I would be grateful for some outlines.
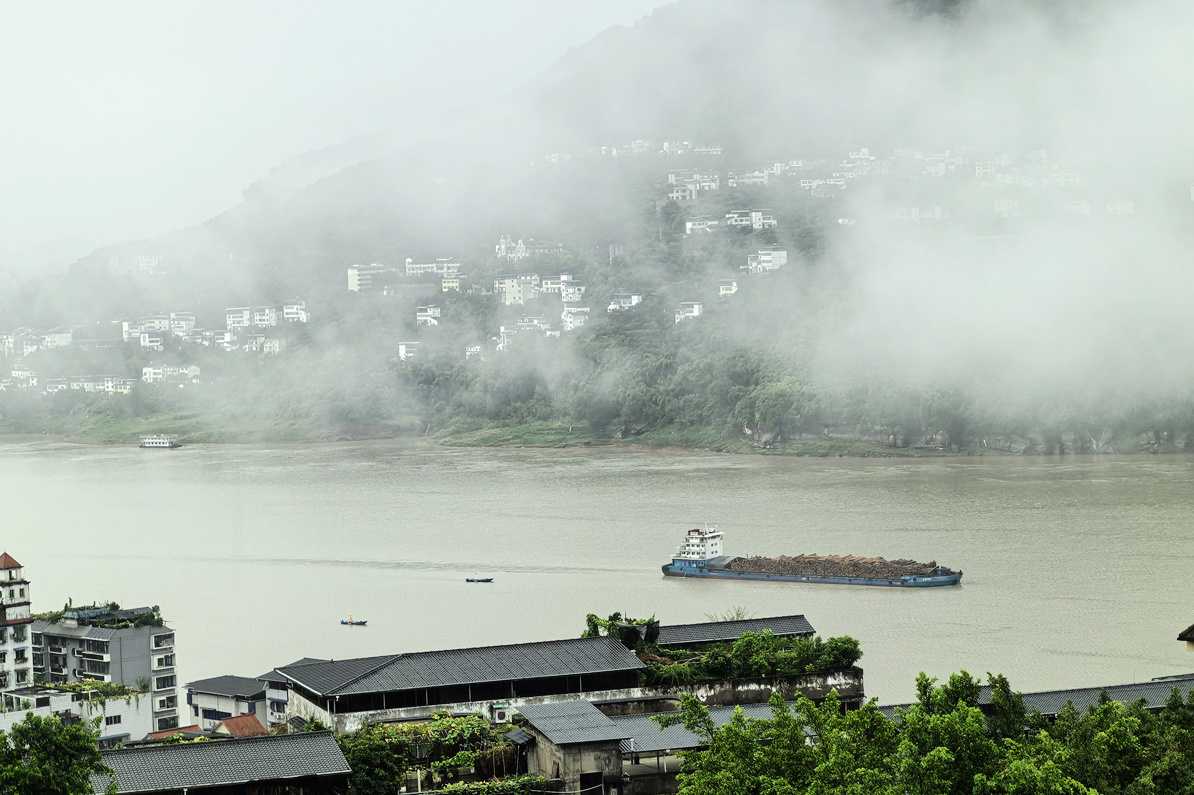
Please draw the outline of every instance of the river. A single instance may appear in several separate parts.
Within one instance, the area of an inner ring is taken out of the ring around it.
[[[657,616],[665,623],[699,621],[739,604],[758,616],[803,613],[823,636],[850,634],[861,641],[867,693],[885,703],[911,699],[917,671],[943,678],[956,670],[1003,672],[1023,691],[1131,682],[1194,670],[1194,660],[1174,638],[1194,620],[1194,457],[828,459],[615,450],[450,449],[402,441],[296,446],[199,445],[164,451],[23,441],[0,444],[0,498],[7,551],[26,566],[36,610],[59,609],[65,601],[117,600],[125,607],[158,604],[176,633],[181,682],[225,673],[252,676],[304,656],[338,658],[571,637],[582,631],[586,612]],[[966,572],[958,587],[917,589],[664,579],[660,571],[687,529],[707,523],[723,529],[727,554],[837,553],[937,561]],[[364,629],[339,625],[349,615],[369,621]],[[476,575],[495,577],[489,586],[464,582]]]

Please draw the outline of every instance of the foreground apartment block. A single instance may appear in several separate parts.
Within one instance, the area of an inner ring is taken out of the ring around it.
[[[144,607],[127,610],[113,610],[103,607],[65,611],[57,621],[34,620],[32,624],[33,673],[36,678],[49,684],[93,680],[118,683],[142,691],[150,695],[154,730],[170,729],[179,726],[179,710],[173,630],[163,624],[153,608]]]

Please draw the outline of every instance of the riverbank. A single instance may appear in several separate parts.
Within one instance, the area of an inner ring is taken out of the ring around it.
[[[120,418],[107,415],[94,416],[81,423],[48,424],[39,432],[23,429],[14,433],[0,433],[0,440],[11,443],[51,440],[90,445],[135,445],[144,434],[171,434],[183,444],[309,444],[416,439],[439,446],[462,448],[528,448],[551,449],[584,448],[658,450],[806,457],[895,458],[1049,456],[1065,455],[1074,452],[1063,445],[1059,450],[1044,451],[1024,439],[1015,444],[988,445],[983,439],[962,447],[907,446],[898,447],[842,434],[801,435],[781,442],[760,445],[744,437],[726,436],[714,428],[670,426],[624,437],[608,430],[595,431],[586,423],[542,421],[512,425],[465,424],[436,429],[421,419],[412,418],[386,423],[359,423],[325,426],[309,419],[276,419],[263,423],[259,417],[221,414],[181,413],[139,418]],[[1135,437],[1123,437],[1109,453],[1125,455],[1185,454],[1190,451],[1172,444],[1154,444]]]

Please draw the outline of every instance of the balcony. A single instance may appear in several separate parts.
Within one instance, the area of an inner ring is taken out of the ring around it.
[[[110,653],[100,653],[87,651],[77,648],[73,650],[73,655],[77,658],[103,662],[111,662],[111,657]]]
[[[55,666],[51,666],[50,671],[52,674],[65,675],[66,671],[65,667]]]
[[[155,708],[153,711],[154,720],[165,718],[174,717],[178,715],[178,711],[176,707],[170,707],[162,709]]]
[[[49,645],[48,652],[52,654],[65,655],[67,652],[65,648],[61,646],[55,645]]]

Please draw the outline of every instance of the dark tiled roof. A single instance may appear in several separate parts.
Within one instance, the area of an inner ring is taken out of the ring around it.
[[[615,741],[625,739],[628,735],[608,717],[587,700],[581,699],[556,703],[518,706],[519,711],[532,727],[556,745]]]
[[[1141,683],[1027,693],[1022,694],[1025,707],[1030,712],[1035,709],[1047,716],[1057,715],[1067,702],[1072,702],[1076,710],[1082,711],[1099,703],[1101,693],[1105,690],[1111,700],[1127,704],[1144,698],[1150,708],[1162,708],[1175,685],[1186,698],[1194,687],[1194,674],[1181,676],[1159,678]],[[909,708],[910,704],[880,706],[880,711],[892,718],[897,707]],[[990,703],[991,689],[983,686],[979,695],[980,706]]]
[[[1192,625],[1178,635],[1177,640],[1182,641],[1194,642],[1194,625]]]
[[[229,675],[225,675],[207,679],[199,680],[186,684],[186,688],[191,692],[211,694],[249,699],[261,695],[265,689],[263,684],[259,679]]]
[[[653,720],[651,715],[629,715],[611,717],[625,739],[621,742],[622,753],[653,753],[657,751],[680,750],[703,747],[704,743],[682,725],[674,725],[661,730],[659,724]],[[772,718],[771,706],[766,702],[740,705],[745,717],[753,719]],[[721,726],[730,721],[736,706],[710,707],[710,715],[716,726]],[[794,702],[788,702],[790,708]]]
[[[777,636],[787,636],[812,634],[816,631],[803,615],[792,615],[779,617],[661,626],[658,642],[660,646],[705,643],[738,639],[742,634],[750,632],[759,633],[769,629]]]
[[[314,776],[349,774],[351,770],[331,732],[315,732],[187,744],[142,746],[103,752],[103,762],[113,770],[119,793],[142,793],[292,779]],[[96,792],[103,792],[111,779],[98,774],[91,779]]]
[[[614,637],[598,637],[406,654],[284,667],[278,670],[295,682],[320,695],[344,695],[399,691],[411,689],[642,669],[645,665]]]

